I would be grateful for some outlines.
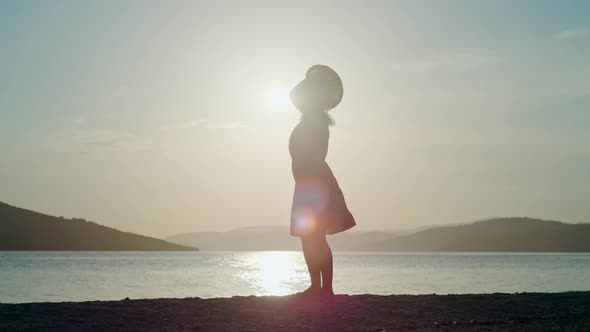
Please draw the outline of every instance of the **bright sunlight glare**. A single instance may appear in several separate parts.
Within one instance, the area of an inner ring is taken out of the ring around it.
[[[288,108],[290,104],[289,94],[289,90],[287,88],[274,86],[268,89],[265,93],[264,97],[264,102],[269,109],[273,111],[280,111],[284,110]]]

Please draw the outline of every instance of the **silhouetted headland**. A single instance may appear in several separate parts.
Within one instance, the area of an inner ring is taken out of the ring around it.
[[[575,224],[521,217],[512,218],[495,218],[467,224],[448,226],[439,226],[411,231],[375,231],[367,232],[353,231],[330,236],[329,241],[334,250],[341,251],[397,251],[452,252],[590,252],[590,224],[584,223]],[[198,232],[175,235],[167,238],[168,241],[189,246],[197,246],[202,250],[300,250],[301,245],[298,240],[289,236],[287,227],[275,226],[244,227],[227,232]]]
[[[0,202],[0,250],[9,251],[13,250],[34,251],[194,251],[198,249],[132,233],[124,232],[81,219],[69,219],[51,216],[19,208]]]
[[[196,298],[174,299],[153,299],[110,301],[14,304],[0,304],[0,330],[89,331],[279,331],[494,331],[590,331],[590,292],[540,293],[462,295],[395,295],[387,296],[365,295],[337,295],[333,302],[305,301],[292,296],[276,297],[241,297],[204,299]]]

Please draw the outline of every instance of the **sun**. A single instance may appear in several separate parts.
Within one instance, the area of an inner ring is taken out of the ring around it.
[[[287,88],[275,86],[268,89],[265,94],[263,98],[264,98],[264,102],[269,109],[275,111],[280,111],[285,110],[289,107],[290,103],[289,95],[289,91]]]

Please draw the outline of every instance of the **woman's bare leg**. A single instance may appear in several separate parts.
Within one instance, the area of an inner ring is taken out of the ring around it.
[[[324,234],[321,239],[320,243],[321,261],[320,268],[322,279],[322,289],[326,295],[333,295],[333,289],[332,285],[333,281],[333,255],[330,247]]]
[[[318,258],[319,249],[320,249],[318,238],[317,236],[308,236],[306,237],[302,237],[302,248],[304,256],[307,266],[311,281],[311,285],[307,291],[321,290],[321,262]]]

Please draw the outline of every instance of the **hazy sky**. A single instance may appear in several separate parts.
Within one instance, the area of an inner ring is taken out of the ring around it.
[[[361,230],[414,227],[429,224],[462,222],[494,216],[526,216],[590,222],[590,1],[290,1],[0,1],[0,201],[59,216],[82,217],[116,228],[156,236],[200,230],[225,230],[246,225],[288,224],[293,186],[287,140],[300,115],[281,95],[300,80],[309,66],[319,63],[330,65],[340,73],[346,90],[343,101],[333,114],[337,124],[332,130],[328,159]]]

